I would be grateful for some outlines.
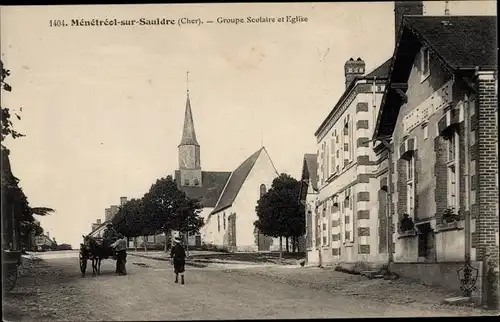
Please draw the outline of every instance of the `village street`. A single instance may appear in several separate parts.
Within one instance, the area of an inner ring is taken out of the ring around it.
[[[363,296],[363,288],[377,291],[376,280],[364,280],[359,276],[333,271],[321,271],[317,268],[277,267],[260,267],[240,269],[223,269],[216,267],[199,268],[187,266],[186,285],[174,284],[171,266],[169,262],[129,256],[127,263],[129,276],[114,276],[114,261],[108,260],[103,261],[101,276],[92,277],[88,268],[86,277],[82,278],[79,273],[77,252],[61,254],[46,253],[44,261],[30,261],[15,289],[4,298],[4,320],[10,321],[31,320],[156,320],[279,318],[319,318],[397,316],[441,316],[485,314],[476,309],[450,307],[417,302],[405,296],[404,286],[394,286],[402,292],[394,298],[387,294]],[[429,294],[421,294],[425,298],[433,298]],[[398,293],[388,287],[388,293]]]

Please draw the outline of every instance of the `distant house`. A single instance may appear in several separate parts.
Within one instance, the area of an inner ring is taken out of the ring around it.
[[[392,268],[398,274],[460,291],[460,281],[456,275],[468,253],[474,267],[478,268],[487,248],[491,247],[494,259],[498,260],[498,233],[499,229],[498,188],[497,65],[497,16],[411,16],[405,18],[397,40],[397,45],[392,60],[389,77],[378,117],[373,139],[391,144],[379,144],[375,149],[389,173],[391,203],[386,206],[392,215],[392,232],[390,237],[394,243],[394,256]],[[470,237],[465,234],[469,223],[471,228]],[[404,216],[409,225],[403,225]]]
[[[90,237],[103,237],[104,231],[106,230],[106,226],[112,222],[108,222],[106,221],[102,223],[93,227],[94,228],[89,234]],[[101,221],[99,220],[98,220],[99,222]]]
[[[34,240],[34,244],[37,249],[50,249],[56,246],[54,240],[50,239],[50,236],[48,232],[47,233],[39,236],[35,236]]]
[[[301,179],[300,201],[305,207],[306,228],[305,241],[305,249],[307,253],[307,262],[320,262],[313,257],[319,253],[313,249],[314,230],[318,227],[313,221],[313,213],[315,210],[315,205],[317,201],[318,191],[317,161],[316,154],[304,154]]]

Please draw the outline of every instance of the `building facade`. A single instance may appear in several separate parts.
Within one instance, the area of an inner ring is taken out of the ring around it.
[[[466,259],[470,259],[474,268],[479,269],[487,247],[493,248],[493,256],[498,262],[498,217],[497,96],[495,89],[497,76],[496,55],[496,17],[443,16],[439,17],[405,17],[398,38],[389,76],[373,139],[379,142],[375,150],[390,175],[388,189],[391,201],[386,207],[391,215],[391,230],[388,234],[393,243],[393,262],[391,268],[398,274],[456,290],[461,290],[457,274]]]
[[[374,149],[375,145],[371,140],[392,60],[388,59],[370,73],[366,74],[364,61],[359,58],[355,60],[351,58],[344,66],[346,90],[329,115],[315,133],[317,144],[317,199],[310,213],[306,210],[308,225],[308,262],[323,265],[332,264],[350,266],[357,262],[364,262],[376,267],[388,262],[391,255],[392,244],[388,238],[389,220],[385,205],[388,201],[387,159],[381,158]],[[422,1],[395,1],[394,17],[396,34],[400,29],[402,18],[406,15],[423,15],[423,5]]]
[[[345,65],[346,90],[331,112],[315,133],[318,148],[317,155],[318,199],[311,219],[314,224],[313,235],[313,248],[309,253],[309,262],[317,261],[323,264],[355,263],[359,261],[377,263],[385,260],[386,254],[380,252],[378,230],[377,194],[378,182],[371,139],[375,122],[375,116],[381,100],[385,84],[388,63],[386,62],[369,74],[365,74],[365,63],[359,58],[355,60],[351,58]]]

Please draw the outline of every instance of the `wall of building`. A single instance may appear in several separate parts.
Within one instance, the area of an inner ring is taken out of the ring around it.
[[[437,60],[431,56],[430,65],[431,76],[423,77],[421,69],[421,55],[417,54],[408,80],[407,103],[401,107],[393,135],[394,149],[394,161],[395,171],[393,179],[395,186],[393,197],[397,215],[393,217],[396,228],[404,214],[408,214],[418,226],[421,222],[429,222],[433,231],[430,235],[430,248],[427,258],[420,256],[418,250],[419,240],[417,234],[404,235],[396,229],[394,239],[396,243],[395,254],[395,261],[402,262],[435,261],[438,253],[444,248],[451,252],[459,249],[442,245],[450,240],[450,232],[445,232],[439,237],[437,233],[436,224],[440,223],[440,218],[448,206],[446,163],[447,143],[438,131],[438,123],[443,115],[446,101],[452,102],[453,84],[451,78]],[[408,185],[408,161],[403,157],[404,151],[403,144],[408,140],[414,140],[413,157],[413,194]],[[444,93],[445,99],[442,104],[437,103],[437,96],[441,97]],[[418,114],[425,114],[427,110],[427,118]],[[409,198],[414,199],[412,207]],[[461,256],[457,254],[451,257]]]
[[[432,229],[429,239],[430,248],[427,254],[419,253],[419,236],[415,234],[406,235],[395,230],[396,252],[395,261],[411,263],[420,262],[462,262],[465,256],[465,214],[467,210],[466,163],[466,152],[472,161],[467,164],[470,177],[469,191],[470,195],[469,203],[471,215],[471,260],[480,259],[477,255],[477,248],[481,249],[481,241],[485,245],[495,242],[494,231],[498,230],[497,193],[494,186],[494,173],[488,169],[484,173],[485,177],[492,178],[484,182],[486,192],[483,199],[492,206],[483,212],[489,215],[478,217],[481,200],[477,195],[483,181],[479,180],[481,164],[479,156],[481,150],[478,144],[478,106],[481,95],[477,98],[471,89],[463,84],[453,81],[436,59],[431,56],[431,75],[424,79],[420,70],[420,56],[418,54],[408,80],[408,103],[402,106],[394,132],[393,139],[395,146],[395,171],[393,179],[395,183],[395,191],[393,199],[396,215],[393,222],[395,226],[403,214],[408,212],[419,228],[422,223],[429,222]],[[414,158],[415,162],[414,177],[415,190],[414,197],[414,214],[409,213],[408,206],[407,169],[408,161],[401,158],[403,150],[401,146],[405,141],[414,139]],[[453,224],[443,223],[443,214],[448,207],[454,207],[461,220]],[[496,127],[492,126],[494,111],[492,100],[493,86],[486,97],[491,111],[484,128],[496,132]],[[483,141],[491,146],[484,161],[497,164],[498,160],[490,155],[493,148],[493,134]],[[455,162],[450,163],[447,158],[450,145],[450,134],[455,138]],[[484,230],[477,232],[482,218],[493,218],[483,226]],[[440,126],[447,113],[452,127]],[[465,149],[465,135],[469,138],[469,153]],[[448,170],[451,163],[455,165],[455,176]],[[464,119],[464,110],[469,109],[469,120]],[[469,122],[469,133],[465,133],[465,121]],[[405,124],[415,124],[411,127],[405,128]],[[453,179],[455,183],[455,188],[450,184]],[[428,113],[428,117],[423,117],[422,113]],[[411,122],[411,118],[415,120],[427,120]],[[485,237],[481,239],[483,231]]]
[[[499,257],[499,220],[498,197],[498,127],[497,123],[498,99],[496,90],[497,86],[497,72],[485,72],[478,72],[475,80],[477,83],[478,94],[475,106],[474,129],[474,149],[472,152],[475,157],[473,162],[476,173],[475,179],[473,182],[474,194],[476,203],[475,208],[476,213],[475,216],[478,222],[476,228],[474,241],[477,248],[477,259],[482,261],[486,247],[491,247],[492,251],[492,261],[498,263]]]
[[[305,214],[306,212],[306,244],[307,264],[319,264],[319,256],[315,241],[316,239],[315,232],[316,234],[315,223],[315,217],[314,213],[318,195],[316,191],[315,192],[310,184],[308,190],[306,197]]]
[[[203,243],[210,243],[212,239],[211,233],[212,231],[210,228],[210,220],[209,216],[211,212],[212,212],[214,208],[210,207],[207,207],[203,208],[200,214],[200,217],[203,218],[204,224],[204,225],[200,230],[200,234],[202,242]]]
[[[370,141],[375,123],[383,92],[384,81],[377,82],[374,88],[371,81],[366,82],[358,81],[358,85],[340,106],[330,122],[317,136],[318,148],[319,206],[317,213],[313,211],[312,220],[315,225],[313,242],[317,255],[310,251],[308,257],[310,262],[320,261],[324,264],[342,263],[346,262],[351,263],[359,261],[377,263],[386,261],[387,254],[380,252],[379,245],[379,231],[378,192],[380,188],[380,184],[376,174],[377,168],[376,155],[373,150],[373,145]],[[348,126],[344,130],[346,122]]]
[[[238,251],[257,251],[258,247],[255,227],[253,223],[258,219],[255,209],[257,202],[260,198],[260,187],[263,183],[266,187],[266,191],[270,189],[272,182],[278,175],[266,150],[264,148],[260,154],[242,186],[232,206],[231,212],[236,214],[236,243]],[[279,249],[279,243],[276,239],[271,242],[271,250]]]
[[[229,215],[233,213],[233,207],[229,207],[219,213],[207,215],[206,224],[204,228],[204,234],[203,232],[202,242],[206,244],[213,245],[220,247],[225,247],[229,246],[228,243],[229,227],[228,223]],[[214,210],[212,208],[210,211]]]

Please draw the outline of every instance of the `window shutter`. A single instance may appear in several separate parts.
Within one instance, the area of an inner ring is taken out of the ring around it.
[[[352,124],[353,126],[353,121],[351,120],[349,120],[349,156],[349,160],[352,161],[354,157],[354,149],[353,138],[353,134],[354,130]]]

